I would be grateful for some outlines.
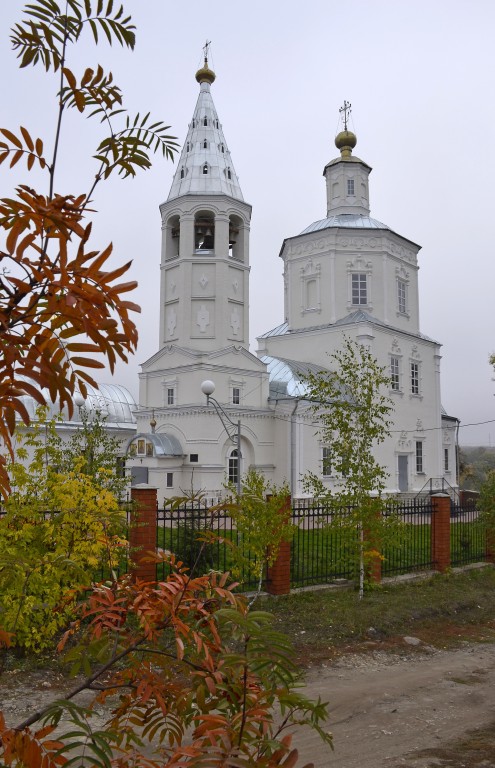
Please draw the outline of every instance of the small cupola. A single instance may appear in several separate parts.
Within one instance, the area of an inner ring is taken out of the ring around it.
[[[335,139],[335,145],[340,151],[340,157],[329,162],[325,167],[323,173],[326,179],[327,189],[327,217],[345,214],[361,216],[369,216],[370,211],[369,202],[369,189],[368,176],[372,169],[363,161],[352,154],[357,142],[357,137],[348,127],[351,111],[351,104],[346,101],[339,111],[342,117],[343,129],[337,135]]]

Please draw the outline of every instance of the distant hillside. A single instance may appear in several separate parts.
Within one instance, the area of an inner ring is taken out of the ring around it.
[[[464,489],[479,490],[490,470],[495,470],[495,448],[487,447],[469,447],[460,447],[460,487]]]

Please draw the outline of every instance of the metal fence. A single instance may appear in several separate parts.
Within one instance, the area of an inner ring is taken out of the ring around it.
[[[246,592],[257,588],[257,580],[248,564],[254,559],[227,509],[210,508],[203,501],[180,506],[156,510],[156,547],[172,552],[195,573],[203,573],[207,570],[230,571]],[[351,578],[356,574],[357,532],[342,524],[346,510],[333,511],[329,505],[317,504],[312,500],[295,500],[291,512],[292,530],[290,571],[292,587],[299,587],[330,583]],[[416,499],[389,501],[384,509],[385,523],[390,522],[393,516],[401,523],[390,537],[385,536],[385,542],[382,548],[382,575],[389,576],[433,568],[431,538],[431,499]],[[486,531],[479,519],[479,513],[473,500],[461,506],[452,502],[450,531],[451,566],[459,566],[486,560]],[[120,574],[128,570],[127,549],[123,549],[121,561],[116,571]],[[169,569],[165,562],[157,566],[157,579],[165,578]],[[95,578],[109,578],[109,568],[101,568],[95,574]],[[131,506],[127,505],[127,527],[131,524]],[[48,511],[40,514],[45,519],[53,513]],[[234,557],[234,548],[241,554]]]
[[[227,510],[209,507],[202,501],[179,506],[157,510],[157,547],[173,553],[195,574],[200,574],[210,569],[221,571],[231,571],[236,579],[242,583],[242,589],[247,591],[257,587],[257,580],[246,563],[255,561]],[[166,563],[159,563],[157,570],[157,578],[164,578],[170,571]],[[240,556],[234,556],[234,547],[238,550]]]
[[[384,515],[390,521],[392,514],[400,521],[400,526],[395,526],[393,535],[385,543],[383,550],[382,575],[389,576],[433,568],[431,540],[431,523],[432,507],[430,498],[416,498],[388,502]]]
[[[462,507],[458,504],[452,504],[451,511],[450,541],[451,547],[451,566],[459,566],[484,560],[486,556],[487,545],[485,528],[479,519],[479,512],[476,507],[474,500],[468,500]]]
[[[291,543],[291,586],[298,587],[330,583],[353,577],[357,570],[357,532],[343,524],[346,510],[335,511],[327,504],[317,504],[312,500],[298,500],[292,505],[291,516],[293,531]],[[210,511],[203,503],[159,511],[157,515],[157,546],[171,551],[197,572],[210,568],[226,571],[235,568],[232,547],[240,547],[243,558],[250,559],[250,552],[226,510]],[[383,512],[385,518],[382,574],[387,576],[432,569],[431,521],[432,507],[429,497],[386,502]],[[485,560],[485,531],[479,523],[476,506],[472,503],[461,507],[453,505],[451,519],[451,540],[452,566]],[[256,588],[256,581],[246,566],[236,572],[244,590]],[[165,576],[165,569],[160,565],[159,577]]]
[[[326,505],[317,505],[313,500],[298,500],[292,511],[293,536],[291,544],[291,583],[293,587],[298,587],[329,583],[337,580],[350,578],[353,573],[352,557],[357,539],[357,533],[335,523],[335,513]]]

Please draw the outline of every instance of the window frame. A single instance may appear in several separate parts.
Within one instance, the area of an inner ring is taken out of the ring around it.
[[[407,284],[405,280],[398,278],[397,281],[397,296],[398,310],[399,314],[403,315],[407,315]]]
[[[425,474],[424,465],[424,458],[423,441],[419,440],[415,440],[415,460],[416,474]]]
[[[235,405],[240,405],[241,401],[241,388],[237,386],[233,386],[232,389],[232,404]]]
[[[351,272],[351,302],[352,306],[368,306],[368,276],[366,272]],[[354,301],[356,297],[358,301]]]
[[[229,453],[227,459],[227,475],[229,484],[237,485],[239,476],[240,466],[240,458],[238,450],[234,447]]]
[[[400,383],[400,357],[396,355],[390,355],[390,389],[395,392],[401,392]]]
[[[173,488],[173,472],[167,472],[166,475],[166,488]]]
[[[420,395],[420,363],[411,359],[410,364],[410,387],[411,395],[418,396]]]
[[[355,197],[355,182],[354,178],[347,178],[346,183],[347,181],[346,187],[347,185],[347,197]]]
[[[322,475],[324,478],[328,478],[332,476],[332,462],[331,448],[328,446],[321,446],[321,463]]]

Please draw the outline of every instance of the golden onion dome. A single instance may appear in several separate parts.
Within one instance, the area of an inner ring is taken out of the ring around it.
[[[207,62],[205,60],[205,65],[197,71],[195,77],[198,83],[206,82],[212,84],[216,78],[215,74],[208,66]]]
[[[352,149],[356,146],[357,140],[357,136],[352,132],[347,130],[343,130],[337,135],[335,139],[335,143],[336,147],[340,150],[342,156],[350,156],[352,153]]]

